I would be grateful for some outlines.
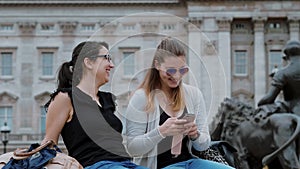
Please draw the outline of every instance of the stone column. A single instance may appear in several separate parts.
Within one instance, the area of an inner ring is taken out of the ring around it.
[[[18,82],[20,85],[20,98],[17,103],[17,106],[22,108],[22,110],[19,109],[17,116],[17,119],[21,119],[16,126],[20,126],[18,132],[23,133],[31,133],[33,125],[32,126],[33,107],[34,103],[32,99],[33,97],[33,90],[34,90],[32,86],[33,82],[33,70],[34,72],[33,66],[34,64],[32,59],[36,53],[35,49],[33,45],[34,43],[35,33],[37,22],[18,22],[20,38],[20,43],[22,44],[18,49],[17,55],[20,56],[19,61],[21,67],[21,71],[20,82]]]
[[[186,25],[188,30],[188,49],[187,53],[188,57],[188,63],[191,69],[190,73],[188,75],[188,79],[189,83],[191,83],[195,82],[202,91],[204,90],[203,86],[202,86],[198,84],[202,84],[201,73],[202,75],[201,58],[201,44],[202,34],[200,29],[202,21],[202,18],[196,17],[192,17],[187,21],[190,22]]]
[[[225,92],[225,96],[227,97],[231,97],[231,35],[230,37],[231,24],[232,18],[230,17],[220,17],[222,18],[217,18],[217,22],[219,30],[218,31],[218,54],[224,69],[224,73],[226,81]]]
[[[75,41],[75,37],[76,29],[78,24],[77,22],[73,22],[69,21],[71,22],[58,22],[58,26],[60,27],[61,33],[61,49],[62,53],[58,57],[58,63],[62,63],[62,62],[67,60],[69,61],[71,59],[72,53],[73,48],[77,45]]]
[[[266,93],[266,87],[267,77],[265,71],[266,73],[267,68],[265,52],[264,35],[264,22],[265,22],[267,18],[265,17],[255,17],[254,19],[253,17],[254,27],[254,94],[255,92],[254,101],[255,105],[257,105],[257,103]]]
[[[205,52],[205,45],[208,41],[207,37],[204,35],[201,29],[202,21],[203,23],[203,18],[199,17],[190,17],[188,21],[190,22],[187,26],[188,30],[188,43],[189,47],[188,52],[188,63],[191,69],[191,70],[188,75],[188,76],[189,83],[199,88],[203,94],[204,98],[205,98],[206,110],[209,115],[211,115],[210,111],[211,112],[212,112],[210,108],[215,106],[212,106],[213,93],[211,85],[212,84],[212,80],[210,78],[208,73],[210,68],[209,64],[207,61],[209,57]],[[211,119],[209,116],[208,123],[210,123]]]
[[[299,22],[300,18],[293,16],[288,16],[289,25],[290,39],[291,40],[299,40]]]

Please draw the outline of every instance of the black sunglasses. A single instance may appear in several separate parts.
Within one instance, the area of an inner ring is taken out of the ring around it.
[[[175,75],[177,72],[178,70],[181,75],[182,75],[186,74],[189,70],[189,68],[187,67],[183,67],[178,69],[174,68],[170,68],[166,69],[167,76],[168,75],[172,76]]]
[[[113,61],[112,60],[111,55],[110,54],[106,54],[104,55],[97,55],[94,57],[103,57],[109,62]]]

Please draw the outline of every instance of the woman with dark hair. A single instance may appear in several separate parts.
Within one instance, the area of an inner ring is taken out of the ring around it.
[[[209,147],[211,140],[208,129],[207,118],[203,96],[199,89],[182,82],[183,76],[187,74],[189,70],[186,61],[186,57],[185,48],[178,40],[170,38],[164,38],[158,46],[151,65],[142,83],[132,96],[125,114],[126,119],[124,128],[125,130],[124,144],[131,156],[133,156],[135,163],[154,169],[158,168],[171,169],[177,168],[190,169],[230,169],[232,167],[216,162],[200,159],[192,154],[192,149],[200,151],[206,150]]]
[[[116,110],[115,98],[111,93],[99,91],[100,87],[109,81],[110,72],[114,67],[106,43],[102,42],[87,41],[79,44],[74,48],[71,61],[63,63],[59,71],[58,78],[58,90],[52,94],[50,100],[46,105],[47,110],[46,123],[46,134],[42,144],[48,140],[52,140],[57,144],[60,133],[70,156],[74,157],[84,167],[89,169],[104,168],[102,169],[114,168],[118,169],[137,168],[143,168],[132,163],[122,144],[122,124],[118,117]]]

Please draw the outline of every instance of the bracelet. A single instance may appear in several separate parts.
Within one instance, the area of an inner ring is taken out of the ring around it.
[[[200,134],[201,133],[197,132],[197,137],[195,138],[191,138],[190,136],[190,140],[193,141],[197,140],[199,138]]]

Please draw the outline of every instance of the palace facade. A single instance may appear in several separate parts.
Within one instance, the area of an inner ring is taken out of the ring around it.
[[[233,97],[255,106],[258,101],[268,90],[271,78],[269,76],[275,67],[279,68],[285,65],[287,61],[283,57],[282,49],[288,40],[299,40],[300,1],[286,0],[261,1],[251,0],[159,0],[118,0],[114,1],[102,0],[1,0],[0,6],[0,127],[6,121],[11,130],[8,146],[8,150],[26,146],[34,142],[40,142],[45,132],[45,111],[43,107],[56,87],[56,77],[59,66],[65,61],[70,61],[72,50],[79,42],[87,40],[99,40],[109,42],[115,68],[111,74],[111,81],[101,89],[113,92],[118,97],[118,111],[123,112],[126,108],[131,91],[135,89],[141,81],[145,71],[150,66],[155,48],[163,37],[170,36],[177,38],[186,45],[190,70],[189,74],[184,80],[200,88],[204,94],[211,121],[224,97]]]

